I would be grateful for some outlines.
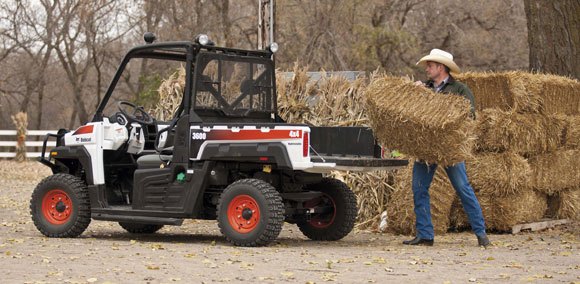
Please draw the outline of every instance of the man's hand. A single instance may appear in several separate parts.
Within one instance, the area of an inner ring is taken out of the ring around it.
[[[414,84],[416,86],[425,86],[425,84],[421,81],[415,81]]]

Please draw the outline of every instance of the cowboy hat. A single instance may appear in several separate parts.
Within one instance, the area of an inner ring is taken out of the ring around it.
[[[457,64],[453,61],[453,56],[451,53],[438,49],[432,49],[429,55],[427,55],[421,58],[416,64],[418,65],[425,66],[426,62],[429,61],[440,63],[448,67],[451,71],[452,72],[457,73],[461,73],[460,69]]]

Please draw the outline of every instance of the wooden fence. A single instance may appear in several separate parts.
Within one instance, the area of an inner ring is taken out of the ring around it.
[[[56,134],[58,130],[28,130],[26,134],[26,139],[25,144],[27,148],[27,152],[26,154],[28,158],[33,158],[40,157],[42,148],[43,140],[44,136],[49,133]],[[0,130],[0,158],[14,158],[16,154],[15,149],[17,142],[17,130]],[[49,151],[52,147],[56,146],[56,142],[53,138],[47,142],[47,151]]]

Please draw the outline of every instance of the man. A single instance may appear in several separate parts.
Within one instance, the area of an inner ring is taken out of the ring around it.
[[[424,67],[429,80],[425,82],[417,81],[415,85],[422,85],[431,89],[438,93],[459,95],[469,100],[471,104],[472,117],[475,116],[474,107],[475,101],[472,93],[466,85],[456,81],[450,73],[459,73],[460,71],[451,54],[443,50],[433,49],[430,54],[421,58],[417,64]],[[417,234],[414,239],[402,242],[407,245],[423,245],[432,246],[434,242],[434,232],[431,218],[429,188],[437,168],[437,164],[427,164],[422,161],[416,161],[413,168],[412,187],[414,199],[414,209],[416,217],[416,228]],[[480,205],[468,180],[464,161],[444,168],[456,192],[459,196],[472,228],[477,237],[479,246],[488,247],[490,243],[485,231],[485,223]]]

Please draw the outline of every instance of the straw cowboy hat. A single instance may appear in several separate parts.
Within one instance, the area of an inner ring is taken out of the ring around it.
[[[440,63],[448,67],[451,71],[452,72],[457,73],[461,73],[460,69],[457,64],[453,61],[453,56],[451,53],[438,49],[432,49],[429,55],[427,55],[421,58],[416,64],[418,65],[425,66],[426,62],[429,61]]]

